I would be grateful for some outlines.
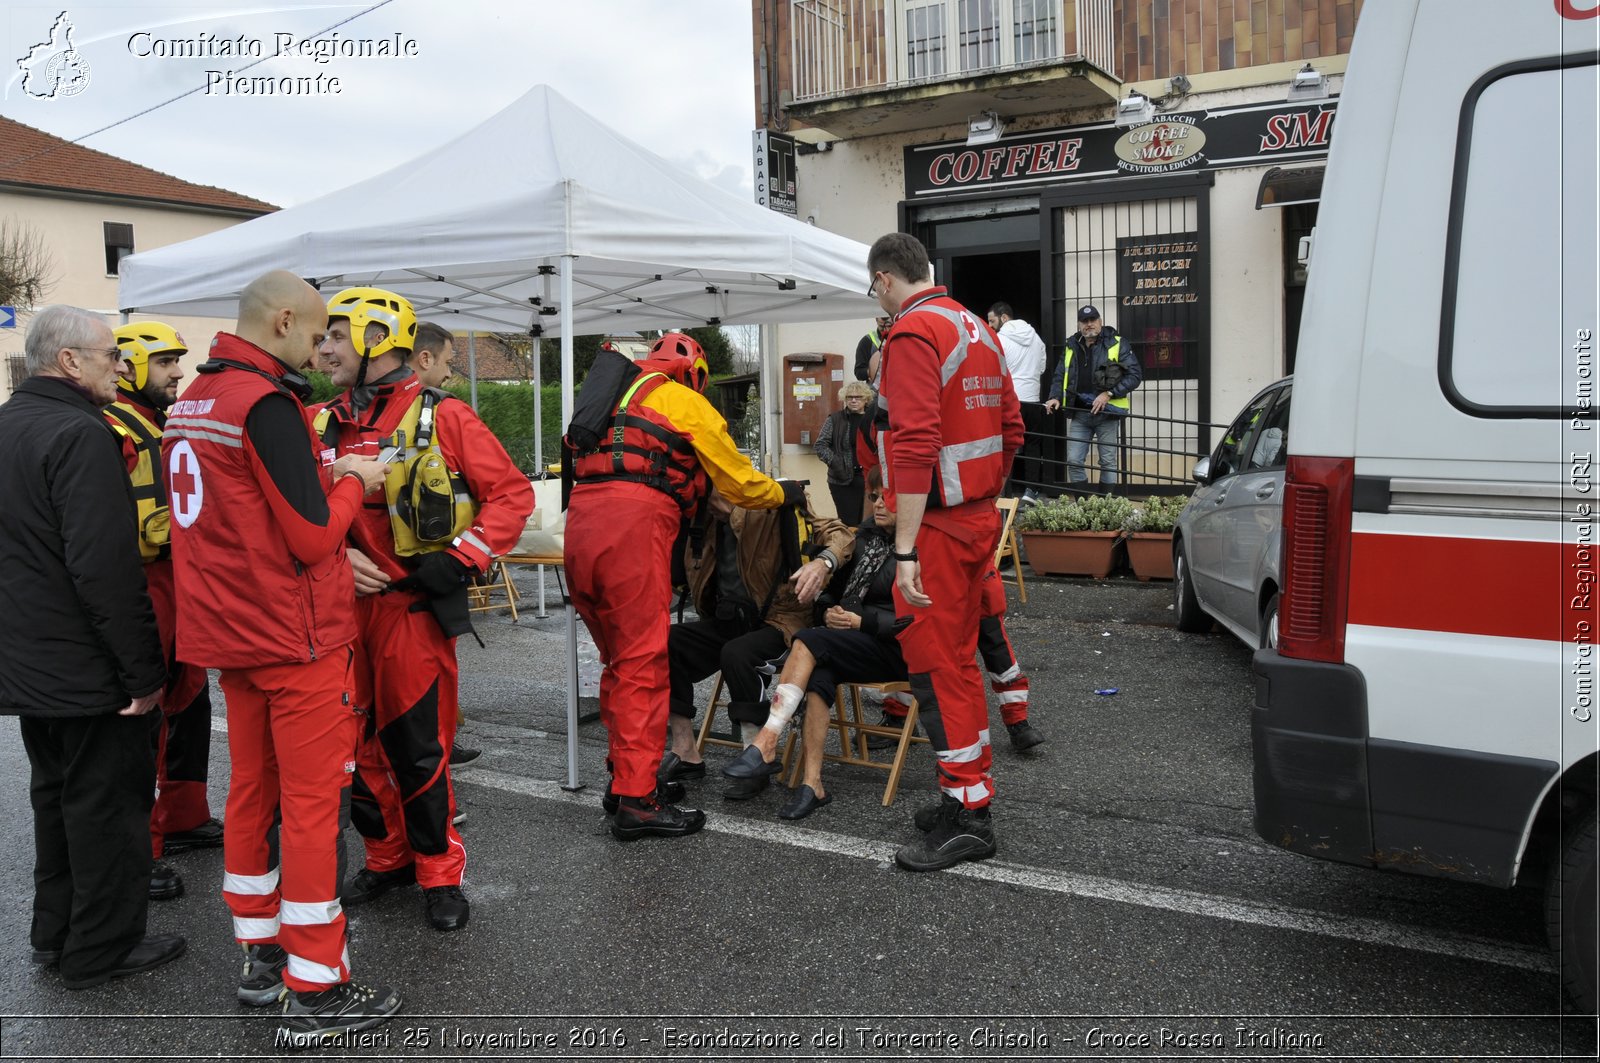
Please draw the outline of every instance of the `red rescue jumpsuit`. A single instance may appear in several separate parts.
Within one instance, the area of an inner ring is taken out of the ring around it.
[[[928,495],[928,505],[916,540],[923,588],[933,604],[913,609],[896,589],[897,613],[912,619],[899,637],[919,711],[937,755],[940,789],[972,809],[986,807],[993,795],[986,695],[976,661],[979,619],[983,615],[984,575],[991,567],[1001,519],[993,504],[1024,435],[1023,422],[999,341],[987,324],[934,287],[907,299],[883,348],[880,403],[887,408],[889,427],[878,436],[887,493]]]
[[[353,770],[360,719],[353,698],[354,588],[343,539],[362,501],[362,484],[352,475],[330,485],[303,406],[284,381],[289,368],[252,343],[222,332],[212,343],[212,359],[169,412],[163,444],[172,517],[172,547],[177,603],[177,657],[195,666],[220,668],[228,718],[231,771],[224,832],[223,895],[233,915],[235,937],[245,944],[276,943],[288,953],[284,983],[294,991],[316,991],[349,980],[345,921],[338,895],[337,843],[340,794]],[[268,830],[281,806],[281,869],[269,865]]]
[[[670,621],[672,549],[682,521],[705,491],[701,469],[724,498],[743,508],[770,509],[784,504],[783,487],[753,468],[728,435],[724,418],[694,390],[665,378],[642,385],[629,406],[628,416],[652,427],[629,423],[622,473],[613,472],[609,442],[597,455],[578,456],[565,533],[565,565],[574,606],[594,639],[605,669],[600,690],[601,717],[608,731],[614,794],[642,798],[655,792],[657,770],[664,751],[669,703],[668,630]],[[656,466],[649,455],[661,455]]]
[[[373,710],[374,730],[361,741],[350,817],[364,839],[368,869],[390,872],[414,863],[418,884],[424,888],[460,885],[466,863],[463,842],[451,823],[455,805],[447,760],[458,722],[458,669],[454,638],[446,638],[431,612],[412,608],[425,598],[419,591],[365,595],[355,601],[358,625],[357,680],[358,703]],[[474,572],[486,573],[496,555],[512,552],[535,502],[531,484],[469,405],[447,396],[435,408],[435,440],[453,478],[461,479],[479,508],[473,524],[444,549]],[[403,377],[377,385],[371,404],[355,415],[348,392],[327,405],[330,421],[321,438],[338,453],[377,457],[423,391],[420,381],[407,369]],[[411,571],[397,553],[387,505],[376,497],[364,507],[351,527],[350,542],[396,582]]]
[[[1029,680],[1018,662],[1004,625],[1007,603],[1005,588],[998,571],[992,563],[983,578],[982,612],[979,625],[978,651],[989,678],[991,689],[999,699],[1002,722],[1007,726],[1027,720],[1030,694]]]

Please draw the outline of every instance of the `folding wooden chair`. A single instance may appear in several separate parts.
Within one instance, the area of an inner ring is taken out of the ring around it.
[[[509,607],[513,623],[518,621],[517,605],[520,595],[510,577],[508,565],[501,559],[495,559],[482,579],[469,584],[469,612],[482,612]],[[503,603],[494,602],[496,591],[504,591],[507,600]]]
[[[868,723],[863,719],[861,689],[875,689],[885,693],[909,692],[910,686],[905,682],[839,684],[828,727],[839,734],[840,753],[823,752],[823,760],[885,771],[888,775],[882,801],[883,806],[890,806],[895,799],[908,750],[912,743],[928,744],[928,738],[916,734],[918,705],[913,697],[904,722],[897,727]],[[792,729],[783,752],[783,765],[789,773],[788,784],[792,789],[801,776],[801,759],[792,756],[797,745],[798,729]],[[887,762],[872,759],[867,743],[868,736],[885,736],[897,739],[892,758]],[[845,701],[847,691],[851,701],[851,712],[846,714]]]
[[[712,728],[723,690],[723,678],[719,670],[715,678],[709,703],[697,736],[697,749],[703,754],[706,744],[724,746],[742,750],[746,744],[739,737],[737,730],[730,724],[729,732],[713,732]]]
[[[994,564],[998,567],[1003,557],[1009,553],[1012,561],[1012,569],[1016,579],[1020,602],[1025,604],[1027,600],[1020,553],[1018,548],[1016,531],[1014,526],[1020,500],[1014,497],[998,497],[994,503],[1003,516],[1003,523],[994,557]]]

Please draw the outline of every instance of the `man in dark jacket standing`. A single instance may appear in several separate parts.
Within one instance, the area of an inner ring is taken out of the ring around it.
[[[96,316],[75,307],[50,306],[30,322],[24,355],[28,374],[0,416],[0,570],[8,574],[0,584],[0,713],[17,716],[30,763],[36,854],[32,941],[34,962],[58,967],[67,988],[80,989],[157,967],[185,952],[183,937],[145,934],[152,860],[148,833],[155,781],[153,715],[166,680],[164,658],[138,552],[134,501],[118,443],[100,408],[115,400],[121,355],[111,329]]]
[[[1129,396],[1142,382],[1142,369],[1130,345],[1112,327],[1103,327],[1100,312],[1092,305],[1084,305],[1077,312],[1078,332],[1070,338],[1046,395],[1045,407],[1049,412],[1065,406],[1071,419],[1068,428],[1067,469],[1069,484],[1074,486],[1087,484],[1086,462],[1091,438],[1096,446],[1100,486],[1105,489],[1117,483],[1121,424],[1131,410]]]

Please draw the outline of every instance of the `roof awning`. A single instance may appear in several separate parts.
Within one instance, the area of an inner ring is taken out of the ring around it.
[[[1325,163],[1298,167],[1273,167],[1266,172],[1261,181],[1256,202],[1256,209],[1319,202],[1325,167]]]

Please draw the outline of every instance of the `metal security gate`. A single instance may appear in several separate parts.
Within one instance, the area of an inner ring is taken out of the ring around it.
[[[1105,325],[1115,327],[1137,354],[1144,372],[1143,384],[1131,395],[1131,413],[1122,433],[1122,489],[1141,494],[1183,488],[1206,443],[1211,369],[1209,343],[1209,173],[1161,178],[1098,183],[1049,192],[1041,197],[1042,230],[1041,267],[1049,287],[1046,320],[1051,330],[1051,372],[1058,365],[1066,338],[1076,331],[1076,310],[1086,303],[1098,307]],[[1056,483],[1065,483],[1064,439],[1051,440],[1059,462],[1047,462]],[[1064,438],[1065,418],[1058,418],[1057,428]]]

